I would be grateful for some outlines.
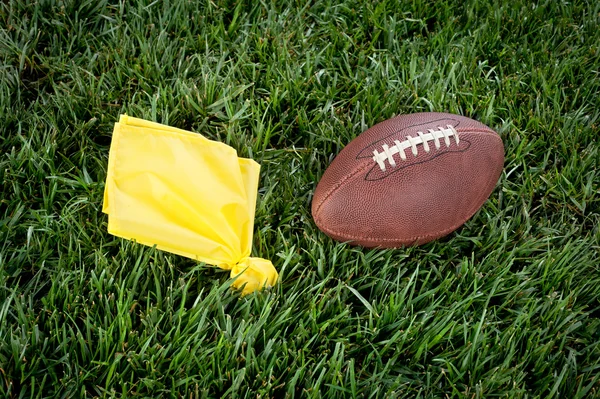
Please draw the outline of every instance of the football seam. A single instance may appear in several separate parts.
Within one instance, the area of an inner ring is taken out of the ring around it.
[[[315,219],[317,219],[320,210],[322,205],[333,193],[337,191],[342,184],[346,181],[352,178],[357,174],[369,167],[369,163],[364,162],[364,164],[356,168],[353,172],[349,174],[344,176],[341,180],[336,183],[336,185],[329,190],[317,205],[315,211]]]

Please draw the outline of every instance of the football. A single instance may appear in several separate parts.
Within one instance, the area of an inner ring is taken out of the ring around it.
[[[453,114],[426,112],[398,116],[375,125],[350,142],[337,156],[325,171],[315,190],[312,202],[312,214],[318,228],[335,240],[365,247],[398,247],[420,245],[445,236],[460,227],[480,209],[492,192],[500,176],[504,162],[504,147],[501,137],[489,127],[473,119]]]

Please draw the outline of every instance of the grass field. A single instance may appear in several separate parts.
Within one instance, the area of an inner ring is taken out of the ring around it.
[[[600,398],[600,2],[514,1],[493,5],[486,1],[295,1],[110,1],[6,0],[0,6],[0,398],[142,397],[235,398],[329,397],[474,398]],[[446,111],[476,118],[499,132],[505,144],[505,169],[495,190],[482,209],[459,230],[442,240],[413,249],[367,250],[333,242],[316,228],[309,212],[312,192],[329,162],[351,140],[371,125],[396,115],[423,111]],[[112,128],[121,113],[191,130],[226,143],[262,164],[253,255],[271,259],[280,273],[280,283],[271,290],[243,297],[229,288],[228,272],[111,236],[101,207]]]

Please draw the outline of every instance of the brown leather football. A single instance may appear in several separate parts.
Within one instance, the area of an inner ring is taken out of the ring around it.
[[[485,202],[493,190],[502,171],[504,160],[503,142],[497,133],[482,123],[466,117],[444,113],[418,113],[398,116],[380,123],[365,131],[345,147],[326,170],[315,191],[312,203],[312,214],[319,229],[335,240],[368,247],[397,247],[423,244],[447,235],[465,223]]]

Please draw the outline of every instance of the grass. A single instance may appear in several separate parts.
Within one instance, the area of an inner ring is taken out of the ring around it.
[[[436,2],[282,1],[40,1],[9,0],[0,4],[0,396],[9,398],[76,397],[223,397],[600,398],[600,2],[502,2],[441,0]],[[481,211],[450,237],[415,249],[367,250],[336,243],[317,230],[310,216],[311,195],[322,173],[341,148],[368,127],[395,115],[421,111],[446,111],[476,118],[499,132],[506,147],[506,166],[496,189]],[[112,127],[121,112],[197,132],[229,144],[262,164],[253,255],[271,259],[281,274],[275,289],[242,298],[230,289],[227,272],[108,235],[101,205]]]

